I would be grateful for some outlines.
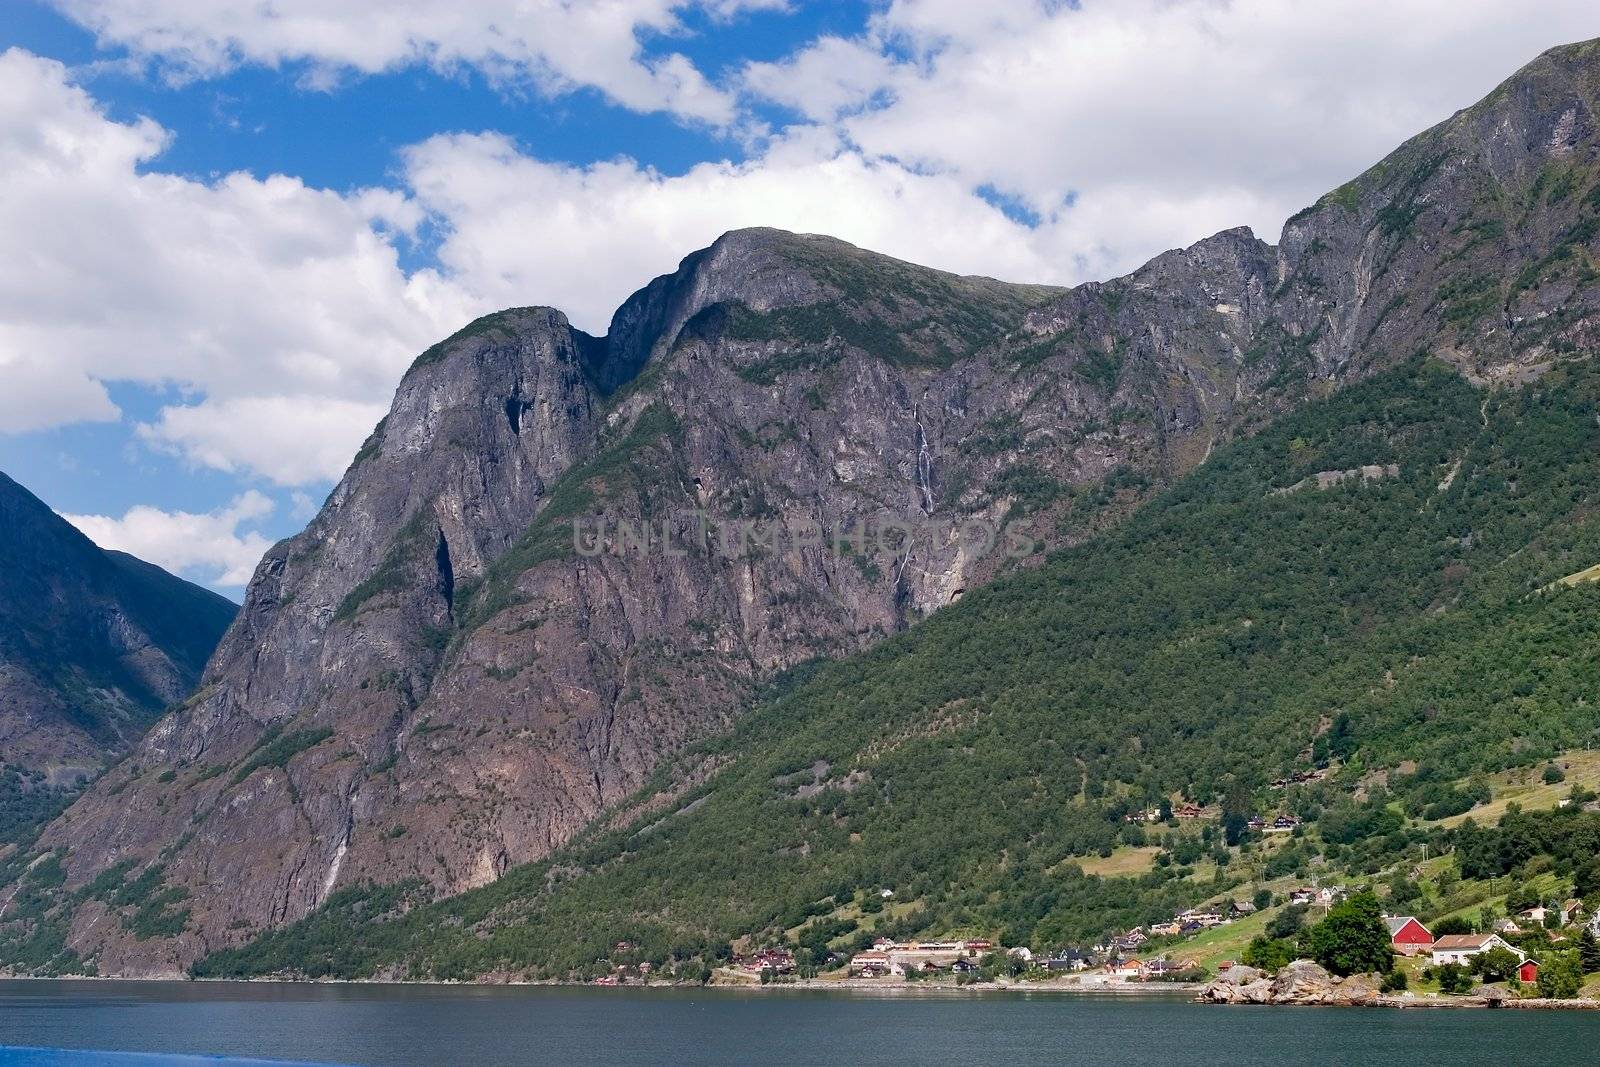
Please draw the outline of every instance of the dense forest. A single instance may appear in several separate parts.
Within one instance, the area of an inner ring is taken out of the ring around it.
[[[1600,584],[1558,582],[1600,561],[1600,528],[1593,516],[1600,479],[1600,374],[1587,360],[1564,363],[1524,387],[1484,392],[1422,355],[1226,448],[1114,530],[992,584],[861,657],[792,672],[730,733],[682,754],[616,819],[552,857],[463,896],[429,904],[414,885],[344,889],[307,920],[200,962],[196,974],[392,975],[446,978],[495,973],[553,977],[598,973],[623,941],[634,956],[689,974],[745,943],[795,942],[819,956],[852,940],[851,909],[881,909],[881,890],[893,890],[894,913],[877,931],[970,930],[1041,948],[1087,941],[1228,889],[1248,814],[1293,810],[1307,825],[1272,860],[1287,874],[1317,855],[1351,872],[1373,871],[1423,841],[1503,866],[1474,836],[1414,828],[1482,802],[1482,776],[1595,743],[1600,662]],[[1125,821],[1128,812],[1182,801],[1221,805],[1221,822],[1179,840]],[[1150,871],[1121,879],[1085,873],[1085,860],[1146,840],[1164,847]],[[1328,776],[1301,788],[1273,789],[1273,779],[1319,766]],[[1316,474],[1363,469],[1359,474],[1317,489]]]

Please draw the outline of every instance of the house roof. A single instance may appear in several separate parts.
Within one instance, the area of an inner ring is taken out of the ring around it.
[[[1499,940],[1497,936],[1492,934],[1449,934],[1438,938],[1434,944],[1434,950],[1439,951],[1448,951],[1470,949],[1480,949],[1490,942]]]
[[[1401,932],[1407,925],[1415,923],[1426,931],[1426,927],[1418,920],[1411,916],[1394,916],[1385,918],[1391,938]]]

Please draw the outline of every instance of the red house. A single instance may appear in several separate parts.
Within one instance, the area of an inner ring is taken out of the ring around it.
[[[1428,929],[1415,918],[1408,916],[1386,917],[1393,949],[1398,953],[1405,955],[1414,955],[1426,951],[1433,944],[1435,939]]]
[[[1516,974],[1518,981],[1525,983],[1535,983],[1537,979],[1539,964],[1531,958],[1523,961],[1518,967]]]

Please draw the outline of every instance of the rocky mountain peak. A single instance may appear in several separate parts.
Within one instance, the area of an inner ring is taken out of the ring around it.
[[[497,880],[508,865],[542,857],[631,796],[666,756],[732,722],[761,681],[792,665],[864,649],[1036,555],[963,539],[954,528],[1018,523],[1045,545],[1089,539],[1230,438],[1424,349],[1479,382],[1530,378],[1595,343],[1600,180],[1592,155],[1593,49],[1543,59],[1483,103],[1416,139],[1288,222],[1276,248],[1237,228],[1161,256],[1127,277],[1065,289],[958,276],[878,255],[829,238],[753,229],[731,232],[626,300],[603,339],[585,335],[548,307],[486,315],[424,354],[401,383],[390,411],[308,530],[270,550],[200,690],[43,835],[39,849],[63,849],[70,887],[126,863],[192,895],[180,934],[147,944],[99,902],[62,917],[71,951],[97,959],[102,973],[162,971],[311,912],[341,886],[415,879],[442,894]],[[713,551],[721,533],[881,530],[897,524],[899,539],[760,541],[741,551]]]

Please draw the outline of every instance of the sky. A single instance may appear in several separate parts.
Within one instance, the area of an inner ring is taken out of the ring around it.
[[[414,355],[478,315],[510,305],[551,304],[597,335],[625,296],[727,230],[757,224],[826,234],[930,266],[1015,280],[1067,284],[1125,274],[1152,256],[1240,224],[1273,241],[1285,219],[1416,133],[1470,104],[1545,48],[1600,35],[1594,0],[1502,0],[470,0],[0,0],[0,467],[105,547],[124,549],[237,599],[265,547],[305,526],[380,416]]]

